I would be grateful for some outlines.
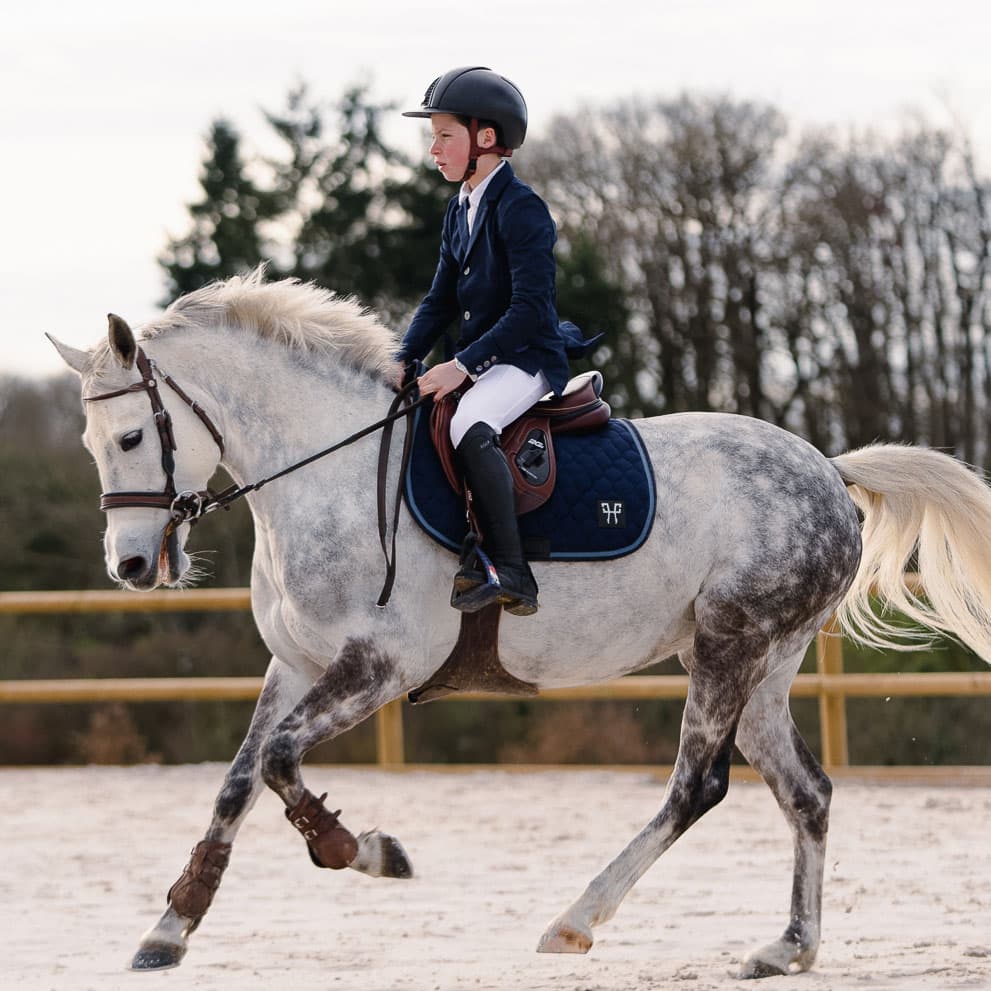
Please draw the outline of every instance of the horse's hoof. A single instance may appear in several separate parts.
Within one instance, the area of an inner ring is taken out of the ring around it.
[[[131,971],[154,971],[174,968],[179,965],[186,951],[186,947],[168,943],[151,943],[140,947],[131,962],[130,967]]]
[[[775,976],[787,976],[789,972],[787,968],[783,969],[775,964],[756,959],[749,959],[744,961],[740,972],[738,976],[741,979],[758,979]]]
[[[398,840],[387,834],[382,834],[382,840],[383,876],[401,879],[408,879],[413,877],[413,869],[412,864],[406,852]]]
[[[403,847],[395,837],[376,830],[372,830],[361,834],[357,837],[358,851],[349,866],[353,869],[374,877],[388,877],[402,879],[412,878],[414,873],[411,861]]]
[[[807,942],[803,944],[786,937],[753,951],[744,958],[740,971],[737,976],[741,979],[758,979],[776,976],[787,976],[810,969],[815,960],[818,940]]]
[[[593,943],[593,937],[590,929],[563,923],[555,923],[542,935],[537,948],[538,953],[567,953],[584,954],[588,952]]]

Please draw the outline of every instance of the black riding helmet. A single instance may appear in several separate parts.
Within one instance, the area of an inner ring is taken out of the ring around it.
[[[468,119],[471,143],[468,168],[465,179],[474,172],[478,155],[484,151],[509,156],[524,143],[527,125],[527,108],[521,92],[511,81],[483,66],[470,66],[452,69],[434,80],[427,89],[419,110],[405,112],[403,116],[428,118],[437,113],[446,113]],[[477,147],[476,140],[480,122],[490,122],[496,125],[497,139],[501,144],[484,150]]]

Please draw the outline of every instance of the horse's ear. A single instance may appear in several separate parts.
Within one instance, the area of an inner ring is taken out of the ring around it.
[[[108,316],[109,328],[108,336],[111,350],[121,365],[126,369],[130,369],[134,363],[136,352],[136,345],[133,333],[126,321],[111,312]]]
[[[67,365],[79,375],[84,375],[89,366],[90,356],[88,352],[76,349],[59,341],[50,334],[46,335]]]

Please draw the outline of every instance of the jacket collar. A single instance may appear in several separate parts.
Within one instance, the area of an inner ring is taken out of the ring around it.
[[[511,181],[515,178],[515,174],[509,162],[504,160],[504,163],[492,177],[484,193],[472,226],[472,231],[463,256],[463,260],[468,257],[483,226],[486,221],[491,205],[497,202]]]

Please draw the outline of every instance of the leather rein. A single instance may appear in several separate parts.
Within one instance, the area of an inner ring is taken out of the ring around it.
[[[236,500],[345,447],[378,430],[383,430],[378,467],[377,500],[379,536],[387,567],[387,578],[377,605],[384,606],[389,599],[395,575],[395,546],[403,483],[412,450],[412,430],[409,422],[415,410],[430,400],[430,395],[413,399],[417,386],[415,379],[404,384],[391,403],[386,416],[332,445],[255,482],[240,486],[234,484],[216,494],[208,490],[178,492],[175,483],[175,454],[177,447],[171,417],[163,402],[158,382],[163,381],[193,411],[209,432],[223,457],[225,450],[224,437],[207,413],[138,346],[134,362],[142,379],[129,386],[107,393],[83,397],[83,402],[98,402],[142,391],[149,396],[161,449],[161,463],[166,478],[163,490],[124,491],[100,493],[100,509],[105,512],[120,508],[150,508],[168,511],[171,516],[162,536],[163,542],[183,523],[194,525],[205,515],[219,509],[227,510]],[[389,454],[394,423],[404,417],[408,421],[397,488],[392,529],[392,553],[387,548],[386,487]]]

